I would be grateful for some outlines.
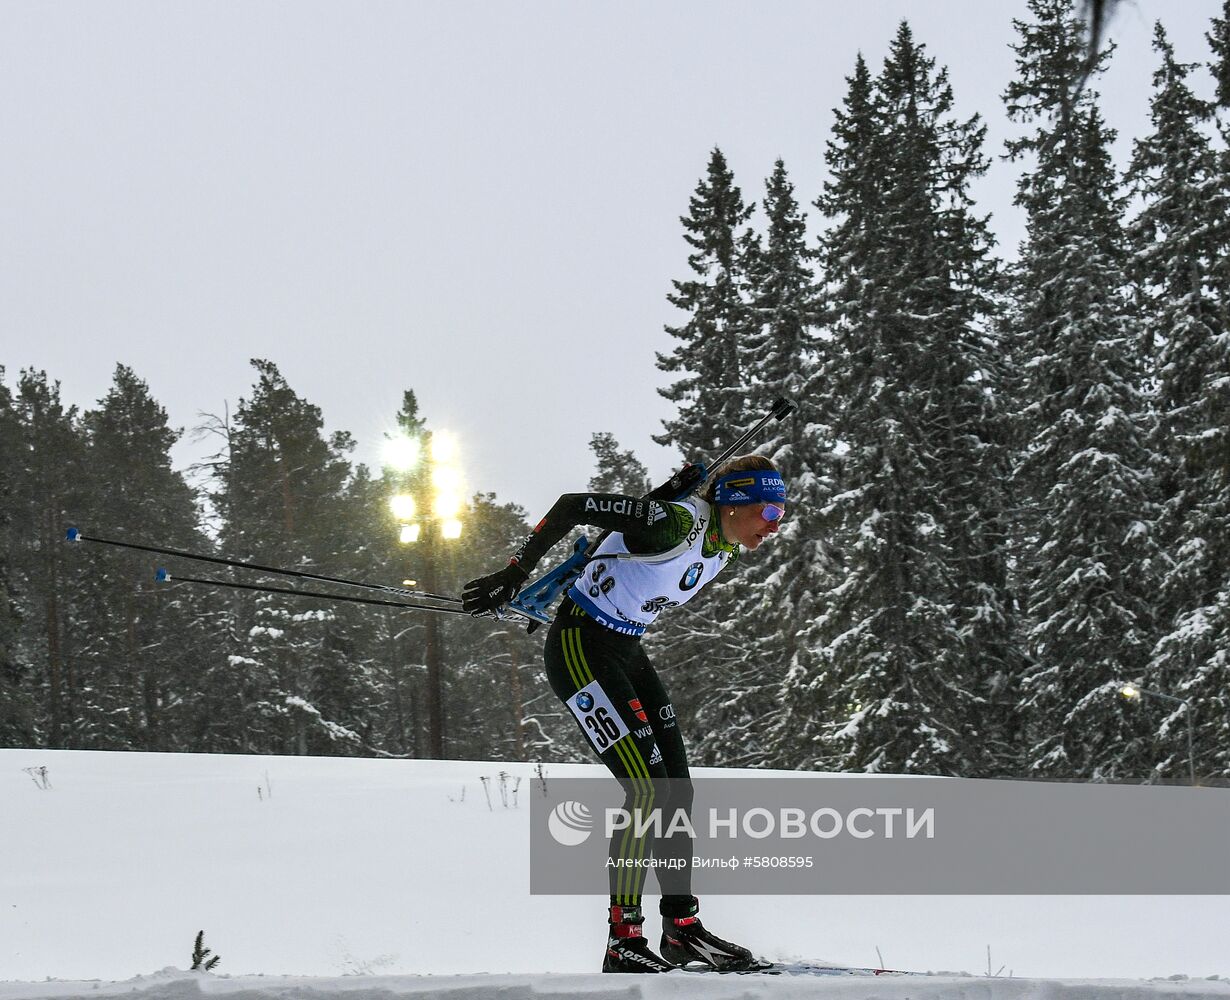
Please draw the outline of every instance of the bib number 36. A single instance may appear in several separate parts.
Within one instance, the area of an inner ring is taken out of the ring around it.
[[[593,681],[568,699],[568,705],[591,743],[599,753],[603,753],[629,732],[622,719],[597,681]]]

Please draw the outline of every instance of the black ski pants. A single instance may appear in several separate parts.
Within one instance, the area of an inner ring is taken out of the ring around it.
[[[582,609],[566,598],[551,626],[545,645],[546,675],[555,693],[569,708],[591,748],[622,785],[625,794],[624,809],[634,818],[636,809],[648,818],[652,809],[660,809],[662,818],[657,837],[651,828],[638,837],[635,823],[614,832],[609,845],[611,905],[624,907],[640,905],[647,868],[635,862],[651,857],[659,859],[654,868],[663,895],[659,910],[664,916],[683,917],[697,913],[697,901],[691,894],[692,838],[678,824],[670,837],[670,821],[679,808],[691,813],[693,793],[685,749],[670,699],[639,638],[621,635],[592,620]]]

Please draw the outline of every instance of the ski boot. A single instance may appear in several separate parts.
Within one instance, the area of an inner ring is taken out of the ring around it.
[[[642,934],[643,915],[639,906],[611,906],[609,916],[610,927],[602,973],[662,973],[674,971],[674,967],[652,952]]]
[[[767,964],[756,959],[749,950],[715,936],[704,927],[697,916],[690,916],[678,918],[664,916],[660,950],[663,957],[674,966],[683,967],[698,963],[718,972],[739,972],[754,971],[766,968]]]

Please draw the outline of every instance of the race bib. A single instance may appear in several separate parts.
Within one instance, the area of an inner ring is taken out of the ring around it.
[[[568,699],[568,705],[591,743],[600,755],[629,732],[621,717],[596,679]]]

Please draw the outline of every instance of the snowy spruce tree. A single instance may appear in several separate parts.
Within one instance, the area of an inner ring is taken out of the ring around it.
[[[837,457],[835,494],[823,512],[830,542],[841,553],[840,576],[822,597],[821,613],[806,635],[814,655],[791,673],[789,709],[800,714],[800,735],[810,740],[812,763],[854,770],[980,775],[1000,772],[1010,754],[1007,715],[996,701],[1015,673],[1006,582],[1003,479],[1005,469],[997,345],[990,331],[995,273],[985,221],[974,215],[967,188],[986,168],[981,124],[954,119],[949,81],[903,22],[875,81],[860,56],[826,156],[833,176],[817,204],[832,224],[821,240],[827,348],[823,378]]]
[[[1223,109],[1230,108],[1230,0],[1223,0],[1222,17],[1213,19],[1212,26],[1207,38],[1213,51],[1214,59],[1210,65],[1216,84],[1216,103]]]
[[[1128,179],[1141,206],[1131,226],[1133,270],[1153,351],[1157,417],[1153,450],[1166,458],[1161,474],[1163,504],[1158,535],[1168,557],[1156,603],[1161,638],[1143,677],[1143,686],[1191,700],[1198,731],[1196,755],[1208,771],[1230,776],[1230,661],[1230,476],[1230,320],[1224,263],[1230,252],[1230,194],[1204,126],[1213,113],[1212,105],[1196,97],[1187,81],[1193,65],[1180,63],[1160,22],[1155,26],[1154,47],[1160,57],[1151,105],[1152,133],[1136,142]],[[1185,707],[1147,698],[1137,709],[1157,722],[1155,767],[1162,776],[1187,774]]]
[[[1014,429],[1019,450],[1013,475],[1022,508],[1017,555],[1019,584],[1028,616],[1025,647],[1030,661],[1024,681],[1028,768],[1036,775],[1097,780],[1138,777],[1149,773],[1154,760],[1149,729],[1114,696],[1120,682],[1143,674],[1156,636],[1152,603],[1159,581],[1160,562],[1152,525],[1157,513],[1154,496],[1159,460],[1150,448],[1149,404],[1143,390],[1143,328],[1129,297],[1121,198],[1109,152],[1114,133],[1103,124],[1092,85],[1109,52],[1096,56],[1090,83],[1077,94],[1073,86],[1088,58],[1083,25],[1069,0],[1029,0],[1033,22],[1017,21],[1016,76],[1004,94],[1010,118],[1028,131],[1007,145],[1013,159],[1032,158],[1019,182],[1016,203],[1027,212],[1027,236],[1011,276],[1010,336],[1020,375],[1015,385]]]
[[[741,250],[748,233],[745,228],[754,206],[746,204],[720,149],[713,149],[706,173],[690,200],[690,214],[682,218],[685,239],[693,251],[688,257],[690,277],[673,281],[674,291],[667,299],[687,316],[682,325],[665,329],[678,342],[671,352],[657,355],[658,369],[678,376],[672,384],[658,392],[677,406],[675,417],[664,422],[664,432],[654,437],[658,444],[675,446],[686,459],[693,461],[718,454],[734,430],[747,420],[747,396],[743,373],[743,340],[749,328],[749,314],[741,292],[744,263]]]
[[[825,495],[813,510],[797,510],[793,516],[810,520],[809,536],[834,555],[834,580],[821,583],[812,613],[798,620],[798,653],[793,657],[781,686],[781,716],[771,736],[780,764],[804,768],[841,766],[841,752],[826,741],[848,718],[855,705],[843,694],[847,679],[839,671],[846,666],[827,649],[837,581],[849,571],[851,554],[839,529],[841,519],[832,501],[844,467],[836,444],[844,408],[842,392],[829,381],[841,370],[834,361],[845,349],[841,336],[832,330],[843,322],[822,312],[815,319],[826,327],[816,341],[818,354],[811,383],[816,387],[801,404],[799,419],[806,420],[811,412],[816,423],[815,444],[830,456],[831,482],[821,480]],[[873,80],[861,53],[857,58],[842,107],[835,110],[835,120],[826,158],[832,174],[815,206],[832,222],[816,255],[822,274],[815,303],[823,310],[823,297],[856,296],[861,283],[855,261],[867,247],[865,239],[878,203],[879,178],[875,149],[881,142],[881,124],[874,110]],[[826,250],[840,247],[830,259]]]
[[[789,516],[774,540],[736,566],[728,579],[732,611],[718,638],[726,652],[712,672],[697,713],[705,757],[731,765],[777,764],[783,759],[781,741],[794,735],[779,732],[781,685],[800,656],[800,625],[815,615],[814,595],[827,587],[825,544],[815,518],[827,495],[822,398],[819,392],[815,335],[815,282],[803,215],[784,163],[779,159],[765,184],[763,232],[745,240],[743,284],[750,321],[743,343],[744,375],[750,400],[748,417],[758,416],[778,397],[789,398],[801,407],[794,416],[770,425],[755,446],[756,452],[770,458],[788,482]],[[753,623],[757,636],[753,654],[744,639]]]
[[[688,255],[689,278],[674,281],[668,300],[687,315],[681,326],[665,328],[678,343],[669,354],[658,354],[658,367],[678,378],[659,392],[677,406],[674,418],[664,421],[664,432],[654,438],[657,443],[674,446],[686,461],[701,461],[714,457],[760,414],[750,408],[743,358],[751,320],[745,296],[746,256],[750,235],[747,225],[755,206],[746,204],[720,149],[713,149],[706,172],[690,200],[690,213],[682,219],[684,238],[693,251]],[[677,704],[692,707],[701,704],[711,672],[725,670],[720,661],[748,656],[742,645],[735,649],[725,640],[732,623],[733,603],[730,578],[725,574],[701,596],[665,621],[647,640],[650,651],[670,651],[661,658],[667,683]],[[702,751],[697,759],[710,761]]]

